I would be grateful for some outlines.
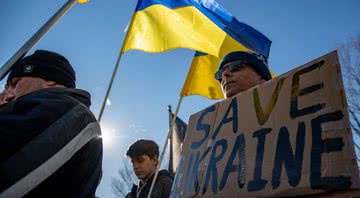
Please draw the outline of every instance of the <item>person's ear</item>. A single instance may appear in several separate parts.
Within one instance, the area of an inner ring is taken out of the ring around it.
[[[264,83],[262,82],[266,82],[266,80],[259,74],[258,73],[259,84]]]
[[[159,161],[158,156],[154,156],[153,158],[153,162],[156,167],[159,163]]]
[[[1,99],[0,104],[1,106],[1,104],[5,104],[8,103],[14,99],[15,99],[15,97],[14,93],[10,91],[11,92],[8,92],[4,93],[4,94]]]

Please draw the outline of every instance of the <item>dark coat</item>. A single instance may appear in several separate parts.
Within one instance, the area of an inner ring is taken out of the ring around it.
[[[95,197],[96,188],[101,178],[102,168],[102,151],[101,130],[94,116],[89,109],[90,103],[90,94],[84,90],[64,88],[50,88],[40,90],[23,96],[5,105],[0,105],[0,197],[65,197],[70,198]]]
[[[159,171],[157,179],[152,192],[151,194],[151,198],[169,198],[170,196],[173,179],[172,175],[166,170],[162,170],[160,171]],[[144,183],[145,186],[140,186],[140,188],[142,187],[142,189],[139,194],[138,198],[147,198],[151,186],[151,182],[153,177],[153,175],[145,185]],[[125,197],[128,198],[137,198],[136,194],[139,186],[133,185],[131,192]]]

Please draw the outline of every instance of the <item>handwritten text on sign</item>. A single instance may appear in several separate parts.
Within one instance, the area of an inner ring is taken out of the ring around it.
[[[212,196],[234,196],[283,195],[309,194],[330,189],[335,190],[359,187],[359,182],[357,178],[357,166],[351,141],[351,134],[348,124],[348,118],[347,107],[343,92],[339,66],[336,51],[329,54],[266,83],[240,94],[235,97],[216,104],[194,115],[190,119],[188,134],[185,141],[183,155],[175,180],[171,197]]]

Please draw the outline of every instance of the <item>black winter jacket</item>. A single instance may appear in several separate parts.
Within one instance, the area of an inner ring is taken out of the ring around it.
[[[90,103],[90,94],[84,90],[64,88],[50,88],[40,90],[23,96],[5,105],[0,105],[0,197],[57,197],[68,198],[95,197],[96,188],[101,178],[102,166],[102,145],[100,128],[95,118],[89,109]]]
[[[169,198],[170,196],[173,179],[172,175],[166,170],[163,170],[159,171],[158,176],[151,194],[151,198]],[[135,185],[133,185],[131,192],[125,197],[128,198],[147,198],[151,185],[151,183],[153,176],[149,179],[149,182],[145,183],[144,186],[140,186],[141,190],[140,192],[139,190],[139,194],[137,197],[137,192],[139,187]]]

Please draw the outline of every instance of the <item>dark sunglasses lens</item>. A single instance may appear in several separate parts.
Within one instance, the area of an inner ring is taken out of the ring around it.
[[[236,61],[218,70],[215,74],[215,79],[221,81],[222,77],[222,73],[226,70],[229,70],[231,73],[239,70],[243,65],[244,64],[246,64],[246,62],[240,61]]]
[[[234,65],[230,65],[228,68],[231,73],[232,73],[238,70],[241,66],[240,64],[232,64]]]
[[[216,80],[221,81],[222,74],[222,70],[218,70],[215,74],[215,78]]]

